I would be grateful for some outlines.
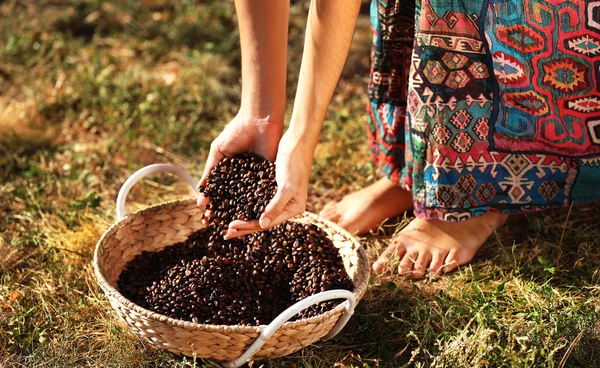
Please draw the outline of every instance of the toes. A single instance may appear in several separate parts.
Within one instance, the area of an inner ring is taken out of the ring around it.
[[[449,252],[445,260],[444,267],[442,268],[442,272],[448,272],[468,263],[473,259],[476,250],[460,248],[461,249],[454,249]]]
[[[410,253],[406,253],[400,262],[400,263],[398,267],[398,273],[403,276],[407,276],[412,275],[413,269],[414,266],[417,259],[417,254]]]
[[[393,241],[391,245],[380,255],[378,259],[373,265],[373,270],[378,273],[383,271],[390,265],[394,266],[405,254],[406,250],[404,246],[401,242],[397,241]]]
[[[452,250],[447,255],[442,268],[442,272],[446,273],[455,270],[459,265],[458,261],[459,261],[457,253],[453,250]]]
[[[319,214],[322,217],[328,220],[333,222],[337,222],[338,221],[340,216],[337,212],[337,206],[336,206],[338,202],[334,201],[330,201],[332,202],[327,203],[324,207]]]
[[[336,201],[330,201],[325,205],[320,213],[324,215],[334,213],[337,206],[336,206],[338,202]]]
[[[362,229],[358,226],[357,225],[355,221],[353,221],[346,219],[342,219],[340,215],[336,220],[339,226],[343,228],[351,234],[355,235],[359,235],[363,233]]]
[[[228,229],[226,234],[223,236],[224,240],[228,240],[236,238],[239,238],[262,230],[260,229],[244,230]]]
[[[420,278],[424,276],[426,271],[430,264],[432,257],[432,255],[428,252],[424,252],[420,253],[413,267],[412,276],[416,278]]]
[[[436,252],[432,254],[432,257],[429,269],[431,273],[433,273],[434,277],[438,276],[444,263],[447,256],[447,253],[440,253]]]
[[[327,211],[330,210],[335,207],[335,205],[339,202],[335,201],[329,201],[323,208],[321,212],[322,213]]]

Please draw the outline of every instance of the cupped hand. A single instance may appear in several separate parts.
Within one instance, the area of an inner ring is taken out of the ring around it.
[[[286,133],[281,140],[276,158],[276,180],[278,187],[277,191],[272,200],[266,207],[259,220],[247,221],[236,220],[230,223],[225,239],[240,237],[251,233],[271,228],[282,223],[291,218],[304,212],[306,206],[308,186],[312,161],[312,151],[300,145],[292,144],[290,139]]]
[[[232,157],[239,153],[254,153],[263,157],[268,160],[274,160],[276,156],[279,143],[282,135],[283,123],[272,121],[266,119],[250,118],[242,117],[239,113],[225,128],[219,136],[212,142],[204,170],[200,180],[197,186],[205,186],[209,174],[214,167],[225,157]],[[198,201],[199,207],[204,207],[209,203],[209,199],[200,194]]]

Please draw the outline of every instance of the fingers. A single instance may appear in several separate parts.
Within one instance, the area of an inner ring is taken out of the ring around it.
[[[207,225],[210,223],[207,221],[210,217],[211,212],[210,210],[206,210],[202,218],[202,223],[203,225]]]
[[[226,241],[228,239],[240,237],[251,233],[264,230],[268,228],[272,228],[283,223],[290,218],[291,218],[302,212],[298,205],[288,201],[288,206],[280,213],[278,217],[271,221],[267,227],[261,226],[259,220],[245,221],[235,220],[230,223],[228,231],[225,237]]]
[[[225,240],[242,237],[249,234],[264,230],[260,226],[258,220],[247,221],[233,220],[229,225],[227,232],[224,237]]]
[[[226,157],[221,151],[217,139],[211,145],[203,173],[200,180],[199,179],[198,187],[206,185],[207,178],[211,171],[222,159]],[[208,198],[201,194],[200,195],[197,202],[200,207],[206,206],[209,202]]]
[[[240,237],[259,231],[265,230],[265,228],[260,226],[259,220],[246,221],[236,220],[229,223],[229,228],[224,238],[226,240]],[[288,219],[295,216],[300,212],[291,208],[285,208],[278,217],[269,224],[268,228],[274,227],[284,222]]]
[[[244,230],[228,229],[227,232],[224,237],[225,240],[230,240],[230,239],[242,237],[262,230],[263,229],[260,228],[256,229]]]
[[[262,229],[260,225],[258,220],[246,221],[238,220],[234,220],[228,225],[229,229],[238,230],[260,230]]]
[[[269,224],[269,228],[279,225],[291,218],[294,217],[303,212],[303,209],[300,209],[300,207],[296,205],[290,205],[281,212],[280,215],[270,222],[272,223]]]
[[[201,193],[200,194],[197,200],[197,205],[200,207],[206,207],[209,203],[209,199],[206,197]],[[200,185],[201,184],[198,184],[198,188]]]
[[[296,188],[291,185],[287,183],[283,183],[285,184],[279,186],[277,191],[275,195],[269,204],[268,204],[260,218],[259,222],[261,227],[264,229],[271,227],[275,219],[279,220],[282,213],[296,192]]]

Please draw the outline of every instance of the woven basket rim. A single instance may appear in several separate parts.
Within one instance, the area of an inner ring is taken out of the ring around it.
[[[110,285],[100,270],[99,259],[104,239],[112,235],[123,227],[128,225],[135,220],[137,216],[153,211],[170,208],[182,204],[187,205],[197,200],[193,198],[169,201],[142,209],[126,215],[122,220],[116,222],[107,229],[97,243],[94,253],[93,262],[93,267],[97,282],[103,291],[127,308],[132,310],[150,319],[158,321],[189,330],[198,330],[210,332],[259,333],[268,325],[253,326],[204,324],[172,318],[146,309],[134,303],[121,294],[119,290]],[[308,218],[313,221],[320,222],[353,243],[356,248],[359,258],[355,286],[352,292],[359,301],[367,289],[370,274],[370,264],[368,256],[364,248],[350,233],[336,224],[310,212],[306,211],[295,218]],[[331,310],[313,317],[287,322],[281,326],[279,330],[293,329],[311,323],[320,323],[332,315],[340,312],[345,306],[341,303]],[[361,267],[364,272],[360,273]]]

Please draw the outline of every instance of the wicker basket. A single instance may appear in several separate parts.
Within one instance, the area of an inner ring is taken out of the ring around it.
[[[93,265],[97,281],[118,314],[133,331],[155,345],[177,354],[226,362],[224,366],[237,367],[250,359],[255,353],[257,357],[281,357],[292,353],[323,338],[331,338],[342,328],[352,314],[355,303],[362,297],[367,287],[370,271],[369,261],[365,251],[354,237],[338,226],[315,215],[307,212],[292,221],[314,224],[324,230],[339,250],[344,262],[345,267],[355,286],[352,292],[345,290],[330,291],[307,298],[286,310],[268,326],[237,326],[200,324],[171,318],[145,309],[128,300],[117,290],[117,281],[121,272],[132,259],[143,251],[158,251],[169,245],[186,240],[189,234],[203,227],[201,220],[203,212],[193,199],[175,201],[154,206],[124,217],[125,199],[130,188],[143,176],[156,172],[170,172],[176,174],[189,183],[197,194],[194,180],[182,170],[168,165],[150,165],[131,176],[120,191],[117,201],[117,214],[118,222],[109,228],[98,242],[94,255]],[[347,301],[332,310],[315,317],[288,322],[297,312],[317,302],[345,297]]]

